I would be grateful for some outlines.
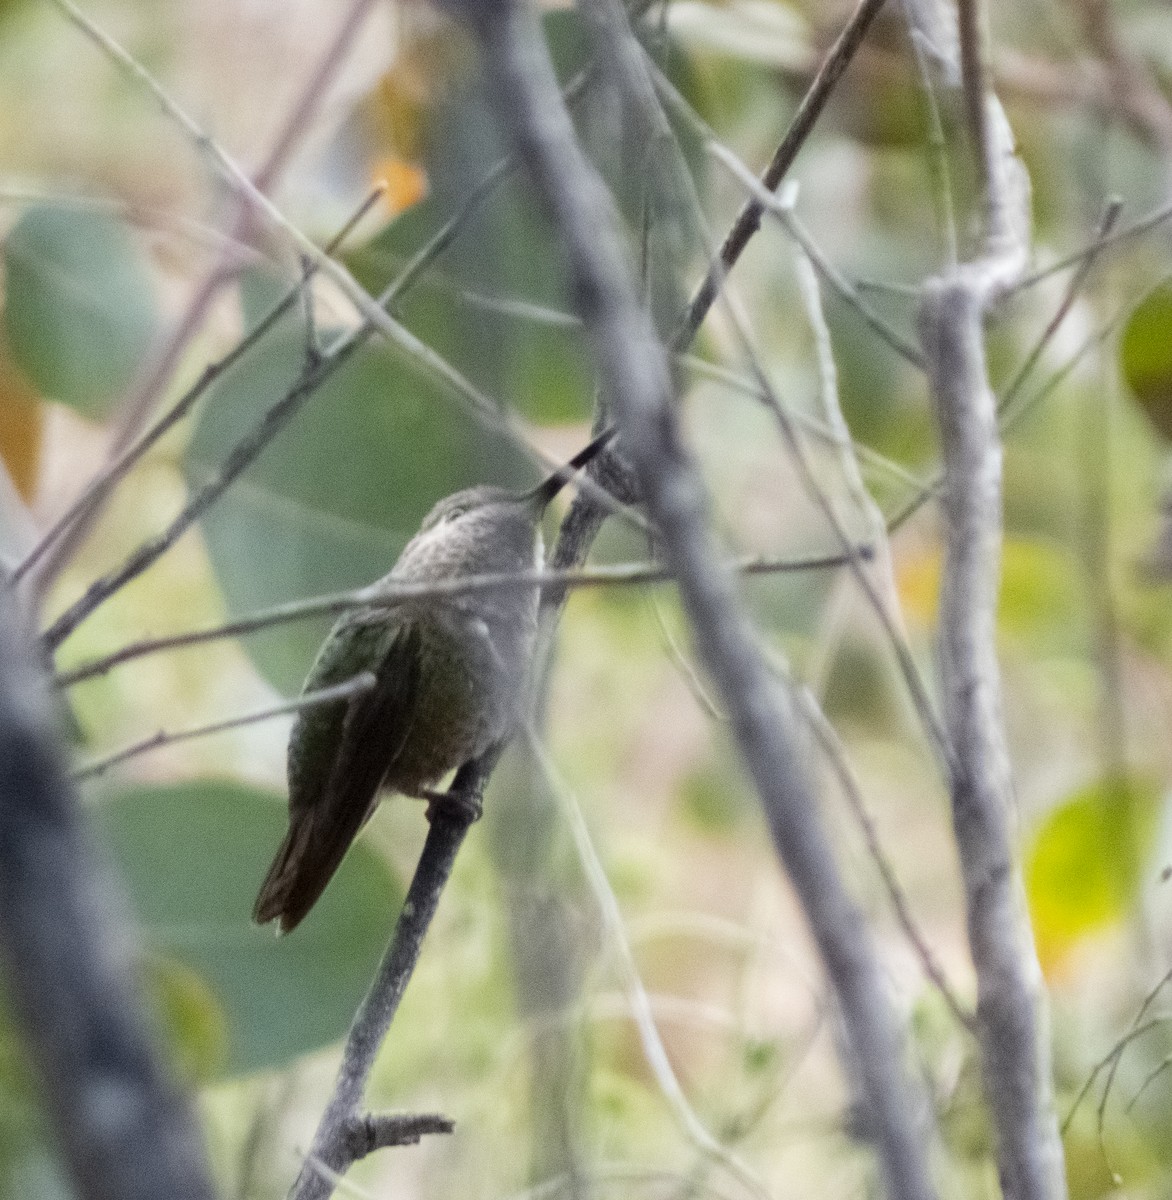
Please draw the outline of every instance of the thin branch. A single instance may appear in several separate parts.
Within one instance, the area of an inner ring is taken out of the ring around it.
[[[624,988],[646,1061],[676,1121],[693,1146],[702,1153],[725,1166],[737,1179],[759,1197],[768,1197],[769,1193],[760,1178],[729,1148],[721,1144],[703,1124],[688,1100],[673,1068],[655,1022],[650,999],[639,972],[616,898],[594,846],[577,799],[559,775],[534,729],[529,725],[525,730],[528,747],[554,796],[570,829],[579,860],[615,953]]]
[[[656,90],[702,139],[706,152],[725,169],[748,193],[763,215],[773,216],[790,237],[814,263],[822,277],[880,338],[910,364],[922,370],[924,365],[921,351],[887,323],[863,297],[856,286],[841,273],[820,250],[813,238],[794,214],[792,199],[783,200],[765,187],[742,161],[719,139],[709,125],[657,67],[649,64]]]
[[[893,558],[882,513],[865,486],[838,396],[837,372],[829,330],[824,317],[817,275],[809,260],[799,257],[797,265],[800,289],[813,332],[821,382],[820,395],[827,422],[834,433],[840,468],[848,491],[875,545],[873,582],[865,564],[855,562],[851,564],[853,574],[875,612],[892,647],[909,693],[944,769],[950,768],[951,746],[912,654],[900,604]],[[791,427],[787,433],[804,473],[812,479],[813,472]],[[842,540],[848,537],[828,496],[821,504]]]
[[[31,653],[35,640],[24,627],[8,594],[0,605],[0,964],[13,1017],[40,1075],[46,1105],[78,1200],[212,1200],[213,1191],[191,1111],[157,1056],[138,989],[135,948],[118,888],[96,853],[56,742],[46,682]]]
[[[92,582],[83,594],[51,623],[41,637],[46,648],[51,653],[88,617],[120,589],[151,566],[182,537],[286,425],[331,373],[354,353],[373,329],[364,325],[354,332],[341,335],[318,361],[308,365],[300,378],[283,397],[270,406],[248,434],[236,444],[216,476],[197,491],[165,530],[144,542],[121,564]]]
[[[1100,219],[1093,248],[1083,257],[1068,283],[1060,302],[1042,334],[998,400],[998,413],[1007,412],[1012,406],[1022,387],[1069,313],[1082,290],[1122,210],[1123,201],[1117,197],[1109,200]]]
[[[1078,1110],[1090,1092],[1099,1076],[1105,1071],[1114,1071],[1124,1050],[1131,1044],[1153,1030],[1168,1024],[1172,1017],[1159,1016],[1135,1023],[1125,1034],[1120,1037],[1109,1051],[1094,1067],[1077,1095],[1060,1127],[1061,1134],[1065,1137]]]
[[[977,1032],[975,1016],[957,995],[916,922],[909,900],[884,849],[858,780],[852,768],[841,740],[815,699],[805,688],[798,693],[806,718],[828,761],[860,829],[898,921],[914,951],[928,980],[934,985],[959,1023],[972,1034]]]
[[[322,1117],[304,1165],[289,1194],[291,1200],[325,1200],[334,1191],[334,1179],[354,1161],[353,1133],[371,1069],[415,968],[421,949],[456,857],[495,762],[495,754],[484,761],[463,766],[448,792],[455,802],[429,806],[430,829],[387,952],[351,1026],[331,1099]]]
[[[83,765],[73,772],[73,781],[78,782],[99,776],[112,767],[128,760],[167,746],[212,735],[346,699],[369,691],[378,682],[371,672],[363,672],[340,684],[306,692],[296,698],[246,714],[176,731],[160,730],[150,737]]]
[[[57,687],[68,687],[99,676],[124,663],[159,652],[253,634],[280,624],[367,608],[390,607],[407,602],[451,598],[484,591],[536,587],[547,593],[590,587],[637,586],[672,581],[669,569],[648,562],[581,568],[550,569],[463,577],[424,584],[402,581],[290,602],[215,626],[131,643],[112,653],[56,674]],[[744,558],[730,565],[741,574],[752,575],[837,568],[848,562],[850,555],[830,554],[787,559]],[[851,554],[867,559],[872,549],[867,545],[853,546]]]
[[[857,908],[845,893],[821,823],[795,734],[792,701],[772,681],[707,526],[702,485],[678,435],[667,359],[627,278],[612,209],[602,183],[577,146],[534,15],[526,6],[500,1],[467,5],[461,12],[480,36],[504,126],[509,130],[567,251],[573,295],[591,338],[603,393],[611,404],[644,499],[656,522],[664,558],[674,570],[701,656],[728,709],[747,766],[758,787],[779,850],[805,908],[840,1001],[850,1049],[846,1064],[860,1082],[891,1194],[909,1200],[931,1196],[916,1104],[900,1069],[898,1041],[874,955]]]
[[[828,52],[803,98],[789,128],[761,177],[761,183],[766,192],[775,192],[812,130],[825,105],[862,42],[870,25],[882,7],[885,0],[861,0],[858,7]],[[718,263],[712,266],[694,295],[672,341],[673,348],[684,348],[692,342],[712,305],[727,275],[735,265],[749,241],[759,228],[765,210],[758,199],[746,201],[721,248]]]
[[[977,0],[958,0],[958,13],[961,85],[974,158],[986,205],[999,204],[998,181],[999,168],[998,163],[999,149],[995,144],[989,128],[987,97],[989,92],[987,73],[987,35],[985,7]]]
[[[930,178],[938,228],[940,233],[945,264],[951,266],[958,261],[958,241],[955,205],[949,167],[947,143],[935,84],[926,59],[931,50],[920,30],[909,29],[909,38],[927,112],[927,151]]]
[[[754,380],[748,376],[691,354],[675,355],[676,360],[696,375],[739,391],[768,406],[767,398]],[[927,486],[926,481],[895,460],[881,453],[865,443],[852,439],[851,444],[853,453],[870,467],[885,474],[892,480],[918,493]],[[789,410],[794,421],[813,437],[826,444],[837,445],[840,440],[824,421],[800,408],[790,406]]]
[[[726,288],[719,296],[748,360],[763,400],[778,421],[787,448],[798,468],[805,491],[824,515],[845,553],[849,553],[853,542],[840,519],[832,501],[823,488],[792,418],[776,395],[754,345],[749,322]],[[897,605],[886,603],[859,562],[851,561],[850,568],[892,646],[898,665],[931,745],[943,764],[947,765],[949,751],[944,731],[904,635]],[[638,43],[630,36],[624,39],[612,36],[609,46],[611,57],[630,78],[625,88],[640,110],[645,127],[670,138],[670,128],[657,95],[655,79],[659,79],[687,120],[692,108],[647,60],[645,55],[626,53]],[[684,172],[684,181],[705,243],[712,242],[691,177]],[[713,143],[716,137],[697,115],[691,117]],[[750,190],[761,188],[751,173],[743,168]],[[836,430],[835,442],[850,438],[844,427]],[[762,189],[762,204],[771,205],[775,197]],[[830,265],[823,260],[825,268],[837,277]],[[912,350],[913,357],[922,362],[918,351]],[[882,521],[876,520],[877,529],[882,530]]]
[[[1172,219],[1172,203],[1157,208],[1147,215],[1105,237],[1096,237],[1081,248],[1026,276],[1013,287],[1008,294],[1012,295],[1034,286],[1060,272],[1078,266],[1087,256],[1096,256],[1105,249],[1112,248],[1126,241],[1146,235]]]

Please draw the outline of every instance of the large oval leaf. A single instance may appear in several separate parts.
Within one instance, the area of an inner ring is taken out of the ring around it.
[[[149,268],[127,227],[109,215],[74,209],[39,207],[24,213],[3,246],[6,287],[5,323],[12,354],[42,395],[72,405],[89,417],[101,418],[135,376],[156,330],[156,311]]]
[[[517,487],[532,479],[531,469],[512,444],[484,429],[467,411],[382,347],[361,352],[339,369],[205,517],[203,526],[217,577],[234,614],[300,597],[365,585],[386,573],[432,504],[444,495],[481,480]],[[190,482],[197,487],[215,474],[227,453],[299,374],[304,354],[303,335],[293,324],[281,325],[216,389],[204,408],[184,464]],[[320,622],[282,626],[248,642],[254,660],[278,690],[287,693],[299,687],[325,628]]]
[[[1049,814],[1036,834],[1027,854],[1025,875],[1028,899],[1040,957],[1045,968],[1057,967],[1080,939],[1117,921],[1127,913],[1136,894],[1153,837],[1160,790],[1154,780],[1132,777],[1109,777],[1080,790]]]
[[[285,804],[279,795],[233,782],[206,780],[166,786],[139,786],[102,797],[93,811],[100,837],[118,861],[151,954],[173,961],[205,983],[221,1011],[227,1036],[220,1069],[231,1074],[277,1066],[342,1036],[372,976],[403,898],[381,858],[361,842],[355,845],[318,904],[298,929],[283,939],[252,924],[250,914],[257,887],[285,829]],[[183,971],[167,970],[164,997],[173,1024],[176,1005],[190,1007],[191,986],[175,989]],[[207,1043],[215,1030],[196,1030],[202,1069],[207,1070]]]

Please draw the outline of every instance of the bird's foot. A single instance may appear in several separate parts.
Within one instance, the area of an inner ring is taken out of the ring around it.
[[[480,798],[474,794],[469,794],[456,790],[441,791],[430,789],[421,789],[418,795],[428,802],[427,818],[431,823],[438,811],[445,811],[464,824],[471,825],[480,819],[483,813],[483,807]]]

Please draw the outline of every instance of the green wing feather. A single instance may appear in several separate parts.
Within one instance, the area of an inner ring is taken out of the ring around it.
[[[412,625],[387,625],[384,614],[382,621],[349,619],[338,624],[314,663],[305,685],[307,690],[339,684],[362,670],[375,671],[375,688],[350,700],[303,711],[295,726],[289,752],[290,822],[288,831],[260,890],[253,915],[260,924],[279,917],[282,931],[293,929],[316,902],[376,803],[378,788],[411,729],[419,680],[419,633]]]

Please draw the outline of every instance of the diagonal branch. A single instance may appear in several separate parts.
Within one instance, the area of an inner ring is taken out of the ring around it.
[[[800,151],[837,84],[862,42],[869,27],[883,5],[884,0],[860,0],[859,6],[832,46],[805,95],[786,134],[761,177],[761,184],[769,192],[776,190]],[[765,208],[754,196],[742,208],[720,250],[719,262],[713,265],[696,291],[672,340],[673,348],[684,348],[693,341],[715,299],[725,277],[735,264],[751,238],[760,227]]]
[[[891,1195],[909,1199],[931,1197],[917,1103],[901,1070],[899,1042],[872,947],[859,913],[842,885],[820,818],[798,739],[792,698],[778,687],[770,675],[707,525],[707,500],[674,418],[668,361],[627,277],[612,208],[600,179],[580,151],[558,93],[547,50],[532,12],[523,6],[500,0],[461,9],[481,40],[502,119],[547,207],[567,253],[574,297],[593,345],[603,393],[611,404],[642,495],[659,528],[663,556],[676,575],[700,655],[721,694],[748,769],[758,789],[779,852],[801,900],[840,1001],[850,1051],[846,1064],[863,1094]]]
[[[363,672],[338,685],[304,692],[296,698],[252,712],[201,725],[173,731],[159,730],[156,734],[107,755],[84,764],[72,773],[75,782],[100,776],[115,765],[166,746],[197,739],[347,699],[370,690],[378,682],[371,672]]]

